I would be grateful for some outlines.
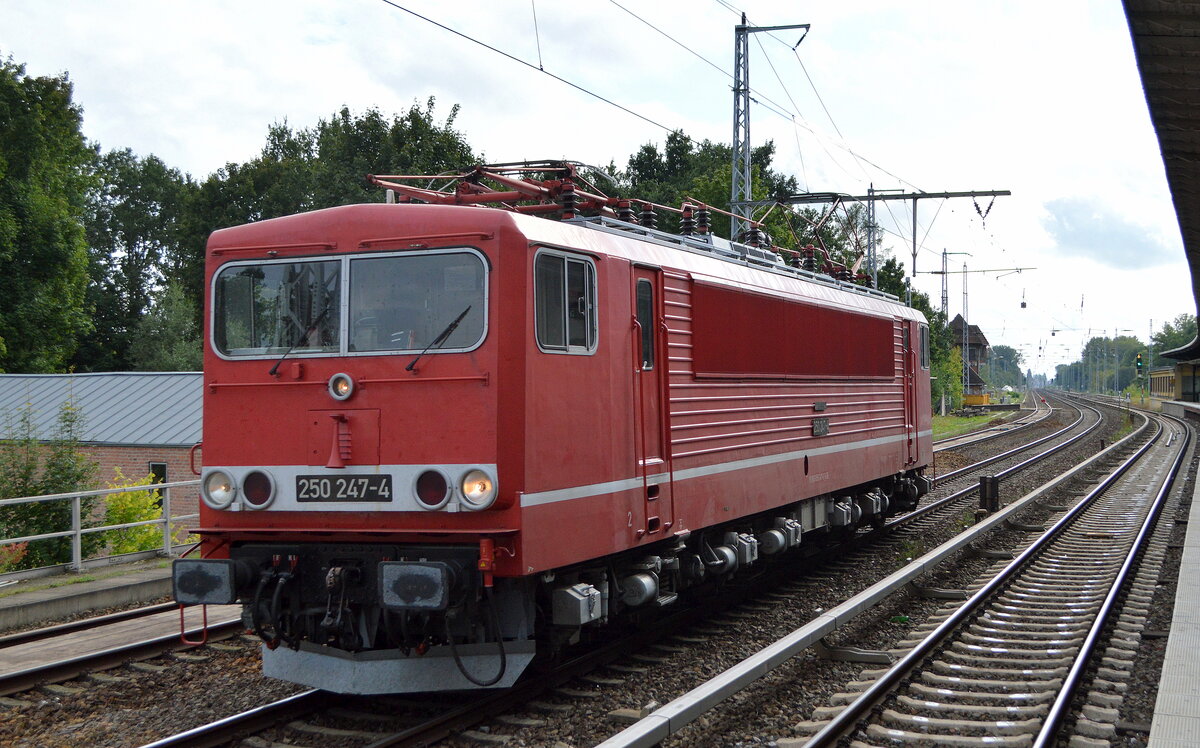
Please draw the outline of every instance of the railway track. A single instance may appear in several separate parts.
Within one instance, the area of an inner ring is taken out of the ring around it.
[[[282,741],[304,745],[325,744],[329,737],[311,737],[323,730],[334,735],[344,744],[367,746],[404,745],[425,745],[451,734],[471,735],[469,728],[507,712],[517,724],[537,722],[528,718],[512,717],[512,713],[586,672],[602,667],[625,656],[637,647],[627,641],[614,645],[609,652],[595,652],[587,663],[576,663],[576,668],[545,675],[533,683],[523,683],[505,694],[505,699],[472,698],[469,703],[443,706],[417,725],[410,722],[414,718],[411,699],[391,711],[395,715],[405,714],[407,721],[399,728],[363,716],[362,700],[347,700],[318,692],[297,701],[289,699],[149,744],[156,747],[219,745],[237,735],[269,736],[251,738],[245,745],[263,745]],[[954,512],[953,501],[967,501],[977,486],[971,486],[941,501],[941,513]],[[698,619],[694,613],[667,620],[665,630],[678,632]],[[937,510],[925,510],[906,520],[897,520],[891,529],[895,531]],[[663,633],[645,632],[643,646]],[[1027,458],[1011,474],[1033,463],[1036,458]],[[1082,424],[1082,414],[1073,425],[1076,430],[1092,426]],[[870,535],[862,533],[858,541],[866,542]],[[829,556],[845,556],[844,549]],[[341,718],[328,718],[331,713],[339,713]],[[618,679],[598,678],[601,683]],[[1065,441],[1068,437],[1060,432],[1058,436]],[[723,602],[719,607],[724,608],[732,603]],[[296,719],[296,713],[305,715],[303,719]]]
[[[0,649],[28,644],[38,641],[96,628],[107,624],[138,619],[161,613],[179,609],[175,602],[168,602],[132,608],[105,615],[89,617],[67,622],[4,635],[0,637]]]
[[[180,640],[178,605],[172,603],[150,606],[0,637],[0,696],[6,696],[47,684],[69,680],[84,674],[105,670],[131,661],[144,660],[189,647]],[[229,606],[223,606],[207,624],[207,640],[215,641],[235,635],[244,628],[240,618]],[[187,631],[189,638],[196,640],[205,635],[204,627],[192,625]]]
[[[1088,405],[1078,407],[1079,415],[1073,422],[1055,432],[1023,443],[1014,448],[989,456],[963,467],[937,476],[934,481],[934,486],[944,486],[962,477],[978,473],[985,467],[1004,461],[1033,448],[1060,438],[1064,440],[1059,446],[1048,450],[1044,454],[1049,454],[1085,437],[1099,427],[1102,421],[1099,411]],[[1095,419],[1092,423],[1084,425],[1088,415],[1088,410]],[[1078,434],[1068,437],[1071,432],[1079,430]],[[1010,468],[1009,474],[1017,471]],[[1003,474],[997,474],[1002,480]]]
[[[1050,415],[1052,410],[1039,396],[1032,392],[1028,395],[1034,398],[1035,406],[1033,410],[1005,423],[935,441],[934,446],[934,453],[971,446],[976,446],[1001,437],[1011,435],[1037,423]]]
[[[961,722],[984,722],[986,718],[978,715],[990,711],[979,706],[1005,706],[1013,692],[1023,693],[1034,689],[1013,685],[1019,680],[1015,674],[1024,670],[1055,670],[1066,667],[1061,678],[1066,681],[1066,673],[1082,669],[1082,665],[1071,667],[1058,662],[1038,662],[1037,657],[1019,650],[1031,649],[1003,639],[1017,631],[1029,631],[1032,639],[1051,649],[1065,649],[1063,641],[1069,637],[1043,633],[1037,638],[1036,626],[1022,627],[1012,617],[1017,614],[1015,610],[1001,608],[989,620],[1009,621],[1015,625],[998,627],[980,626],[957,642],[936,646],[940,664],[931,665],[931,674],[912,678],[926,677],[925,688],[955,690],[946,686],[947,682],[958,683],[962,692],[970,691],[962,686],[973,678],[985,680],[982,674],[984,666],[972,659],[993,655],[996,659],[992,666],[999,668],[1001,691],[982,695],[966,695],[963,702],[940,713],[932,704],[937,701],[921,690],[919,681],[915,693],[897,694],[894,702],[873,712],[892,722],[878,725],[869,737],[859,732],[857,745],[896,744],[902,740],[928,745],[1005,745],[1009,743],[980,740],[1012,732],[1006,723],[1023,721],[995,714],[990,722],[1005,723],[1003,730],[989,724],[969,725]],[[799,654],[808,650],[862,612],[879,606],[949,558],[955,558],[966,548],[978,548],[987,536],[1006,527],[1011,534],[1020,535],[1033,528],[1017,518],[1019,513],[1037,509],[1045,493],[1068,486],[1066,477],[1058,477],[1038,491],[1032,492],[984,522],[973,531],[954,539],[835,608],[825,611],[822,618],[810,622],[693,690],[680,696],[645,719],[603,743],[604,748],[654,745],[687,728],[688,724],[703,717],[708,724],[721,721],[721,717],[707,715],[732,696],[745,689],[754,687],[766,674]],[[1128,527],[1117,530],[1109,525],[1096,525],[1095,513],[1104,516],[1105,508],[1102,503],[1085,515],[1082,502],[1080,508],[1064,518],[1054,520],[1052,536],[1063,534],[1064,547],[1086,554],[1083,561],[1063,560],[1056,565],[1048,560],[1051,569],[1070,569],[1072,564],[1087,577],[1095,572],[1101,561],[1095,553],[1097,543],[1118,536],[1124,538],[1130,534]],[[842,686],[842,694],[816,711],[809,723],[796,726],[796,731],[818,733],[830,719],[844,713],[852,726],[857,720],[847,706],[891,671],[885,668],[863,671],[856,680]],[[1026,589],[1013,588],[1011,600],[997,604],[1019,609],[1024,604],[1031,617],[1047,616],[1040,621],[1054,632],[1060,622],[1054,616],[1066,616],[1069,612],[1039,613],[1043,609],[1038,600],[1030,600],[1030,595],[1046,596],[1055,575],[1045,578],[1045,569],[1040,569],[1044,577],[1035,583],[1024,582]],[[1101,461],[1119,453],[1129,452],[1135,442],[1148,441],[1149,428],[1144,428],[1072,471],[1077,481],[1080,475],[1098,472]],[[1125,484],[1149,483],[1149,477],[1165,473],[1160,457],[1154,457],[1160,464],[1128,468]],[[925,633],[940,627],[951,615],[948,611],[961,609],[962,602],[951,602],[929,619],[910,639],[923,639]],[[1111,707],[1099,705],[1111,702],[1111,691],[1121,687],[1101,683],[1093,686],[1094,690],[1111,689],[1108,696],[1101,694],[1085,713],[1094,718],[1111,717]],[[783,688],[777,680],[772,687],[759,688],[756,695],[762,701],[746,700],[756,704],[759,712],[766,711],[772,693]],[[1179,455],[1182,436],[1159,438],[1157,447],[1146,449],[1152,453],[1161,452],[1163,443],[1172,439],[1172,451]],[[1114,644],[1106,652],[1106,668],[1128,651]],[[987,585],[981,581],[973,591],[941,590],[951,597],[970,597]],[[809,739],[784,738],[777,741],[780,746],[809,745]],[[671,745],[686,745],[698,735],[694,731],[682,733]],[[892,656],[900,656],[916,642],[904,641],[895,645]],[[1112,733],[1112,724],[1105,727],[1084,726],[1084,732],[1091,730],[1093,734]],[[1069,534],[1062,528],[1079,514],[1078,529]],[[1153,582],[1143,582],[1137,598],[1143,601],[1147,586],[1153,592]],[[865,706],[856,707],[871,713],[874,701],[864,696]],[[815,745],[832,745],[829,733],[825,733]],[[1117,489],[1110,489],[1104,501],[1114,502]],[[1084,606],[1067,604],[1070,613]],[[1007,561],[999,565],[1018,567],[1019,563]],[[880,730],[893,730],[885,740]],[[1122,518],[1127,519],[1132,512],[1122,510]],[[989,628],[1006,633],[997,637]],[[703,738],[717,740],[716,736],[705,734]],[[1065,656],[1057,653],[1043,660]],[[1107,557],[1104,562],[1121,566]],[[899,733],[909,733],[898,739],[892,739]],[[1100,595],[1093,590],[1081,594]],[[1044,680],[1039,691],[1046,691]],[[989,636],[1003,641],[988,641]],[[1020,742],[1024,737],[1011,744],[1030,744]],[[945,729],[939,733],[932,726]],[[842,732],[835,728],[830,728],[831,732]],[[1067,513],[1065,506],[1058,513]],[[773,735],[763,741],[776,739]],[[1135,489],[1121,489],[1128,493]],[[1010,652],[1003,652],[1007,644]],[[898,701],[902,695],[907,701]],[[951,708],[959,710],[950,714]]]
[[[1097,487],[1054,523],[1022,553],[984,583],[963,604],[948,608],[942,620],[931,622],[927,635],[903,644],[910,647],[900,660],[851,700],[807,742],[814,746],[829,745],[851,730],[864,741],[898,743],[983,744],[1002,746],[1051,745],[1064,725],[1096,651],[1101,647],[1103,631],[1146,543],[1183,460],[1190,437],[1186,428],[1164,420],[1159,433],[1098,483]],[[1085,705],[1071,730],[1090,738],[1110,738],[1115,732],[1116,713],[1111,699],[1097,698]],[[1129,659],[1120,626],[1092,683],[1102,692],[1119,692],[1120,670],[1112,666]],[[865,727],[855,725],[870,714]]]

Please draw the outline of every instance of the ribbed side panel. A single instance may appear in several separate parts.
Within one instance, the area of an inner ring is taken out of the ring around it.
[[[900,434],[905,426],[903,382],[904,350],[903,332],[899,323],[894,323],[893,381],[833,379],[791,382],[714,380],[697,382],[694,377],[690,281],[686,276],[666,274],[664,302],[668,329],[667,342],[670,367],[670,441],[676,469],[776,453],[789,452],[851,439],[855,441]],[[814,419],[828,419],[828,436],[813,436]],[[738,335],[737,320],[730,319],[729,335]],[[816,403],[825,403],[824,410],[817,410]]]

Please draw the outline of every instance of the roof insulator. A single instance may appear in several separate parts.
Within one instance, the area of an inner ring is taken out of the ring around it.
[[[657,217],[652,205],[648,203],[643,203],[641,213],[641,224],[646,227],[653,229],[657,227]]]
[[[688,203],[682,204],[681,229],[680,233],[685,236],[689,236],[695,233],[696,221],[694,215],[694,206]]]

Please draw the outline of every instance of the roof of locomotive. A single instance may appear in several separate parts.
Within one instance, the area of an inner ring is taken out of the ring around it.
[[[786,265],[773,252],[732,242],[710,235],[704,237],[675,235],[608,218],[579,218],[566,221],[553,221],[515,214],[518,227],[530,241],[569,246],[688,272],[694,280],[739,288],[746,291],[772,293],[903,318],[925,321],[921,312],[901,303],[891,294]]]
[[[489,207],[370,203],[335,207],[218,230],[211,235],[208,245],[209,256],[238,248],[339,249],[346,251],[367,249],[387,239],[400,240],[469,237],[473,234],[517,232],[530,242],[577,248],[602,256],[614,256],[688,272],[697,280],[754,291],[777,294],[902,318],[925,321],[923,315],[885,292],[786,265],[772,252],[711,236],[680,236],[609,218],[581,218],[559,221]],[[403,229],[396,224],[399,215],[405,216]]]

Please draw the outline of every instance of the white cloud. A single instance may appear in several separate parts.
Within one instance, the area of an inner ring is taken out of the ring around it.
[[[1014,0],[1002,4],[931,0],[920,7],[877,1],[813,4],[743,0],[751,21],[765,25],[812,23],[812,30],[797,51],[821,96],[819,101],[788,42],[759,38],[751,45],[751,82],[759,96],[799,110],[802,128],[756,105],[751,111],[753,143],[775,140],[778,165],[813,190],[864,194],[867,188],[908,188],[900,179],[926,190],[1011,189],[982,224],[969,201],[922,201],[918,209],[919,270],[938,269],[942,249],[972,253],[952,258],[951,268],[1037,267],[1021,273],[968,274],[969,316],[995,342],[1042,352],[1041,370],[1072,357],[1089,329],[1144,328],[1195,308],[1157,145],[1148,117],[1120,2]],[[459,103],[458,125],[474,148],[496,161],[553,157],[621,164],[645,142],[663,142],[665,131],[540,73],[376,0],[349,2],[208,0],[194,5],[137,0],[8,0],[0,5],[0,50],[41,76],[69,70],[88,136],[107,148],[129,147],[200,177],[258,154],[271,122],[308,126],[346,106],[358,113],[373,106],[389,114],[436,95],[439,118]],[[530,3],[462,0],[453,4],[398,2],[536,66],[539,38],[544,69],[692,137],[729,142],[732,124],[730,80],[612,4],[537,3],[538,37]],[[624,5],[726,70],[731,70],[734,15],[718,3],[665,2]],[[908,264],[912,206],[896,202],[878,211],[896,253]],[[915,285],[940,300],[940,277],[921,274]],[[961,309],[961,275],[949,277],[951,314]],[[844,143],[894,176],[846,153]]]

